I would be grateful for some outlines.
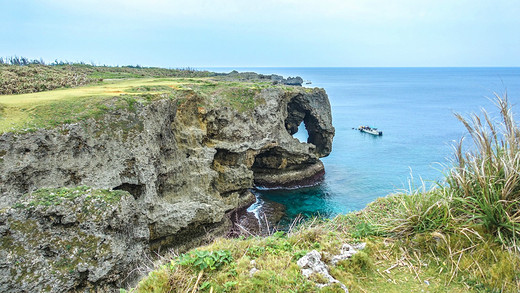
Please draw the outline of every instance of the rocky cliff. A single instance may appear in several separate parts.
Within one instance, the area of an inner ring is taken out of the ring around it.
[[[125,279],[120,277],[130,271],[133,265],[143,254],[143,247],[155,250],[168,247],[180,248],[195,245],[213,234],[221,234],[232,226],[228,214],[251,204],[255,199],[249,189],[255,186],[289,187],[316,183],[325,172],[319,158],[330,154],[334,134],[329,103],[325,90],[283,86],[271,86],[249,93],[253,107],[236,107],[210,102],[206,95],[184,90],[182,97],[158,99],[146,102],[137,102],[128,108],[115,108],[99,119],[92,119],[28,133],[5,133],[0,136],[0,232],[2,238],[0,254],[0,291],[57,291],[120,286]],[[91,205],[91,192],[110,192],[122,191],[111,204]],[[96,246],[85,257],[95,261],[78,262],[75,256],[86,242]],[[306,144],[292,136],[301,122],[305,123],[309,136]],[[59,269],[47,270],[45,264],[59,262],[66,258],[70,264],[66,270]],[[82,185],[93,190],[77,194]],[[35,198],[42,190],[53,195]],[[66,243],[59,242],[59,238],[71,240]],[[66,257],[69,250],[77,252]],[[42,240],[29,242],[28,238]],[[33,261],[24,256],[32,255]]]

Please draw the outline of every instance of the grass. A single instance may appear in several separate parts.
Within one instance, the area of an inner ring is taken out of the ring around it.
[[[17,65],[2,64],[0,61],[0,95],[29,93],[47,91],[60,88],[65,88],[76,87],[100,82],[106,79],[150,78],[179,77],[203,77],[214,76],[218,74],[205,71],[199,71],[191,69],[170,69],[150,67],[143,67],[125,66],[121,67],[101,66],[94,66],[86,64],[74,63],[65,63],[61,62],[53,65],[45,65],[40,62],[33,63],[23,62],[12,63]]]
[[[133,111],[137,103],[145,104],[156,99],[181,99],[187,96],[196,96],[205,98],[202,106],[210,107],[217,106],[228,106],[240,112],[250,111],[257,105],[264,102],[258,95],[263,88],[272,87],[271,83],[240,82],[215,80],[211,78],[141,78],[106,81],[101,83],[74,88],[69,88],[43,92],[0,96],[0,133],[11,132],[25,132],[43,128],[52,128],[59,125],[84,121],[90,118],[98,119],[108,112],[123,108],[128,108]]]
[[[519,203],[520,197],[520,132],[506,98],[497,97],[496,102],[501,114],[500,121],[493,121],[485,111],[481,119],[476,114],[467,119],[459,115],[456,116],[466,127],[473,142],[471,150],[464,153],[462,143],[456,146],[453,164],[445,175],[445,180],[432,189],[415,189],[377,199],[361,211],[338,216],[333,219],[315,219],[305,222],[301,226],[285,235],[278,233],[267,238],[217,239],[211,244],[191,251],[229,251],[233,259],[217,270],[208,271],[180,265],[175,254],[164,259],[169,264],[157,266],[131,292],[344,292],[340,287],[327,287],[320,289],[316,286],[324,276],[313,276],[309,279],[303,278],[296,261],[312,249],[318,250],[325,262],[330,264],[331,255],[335,255],[343,243],[367,242],[367,248],[350,258],[330,267],[330,274],[349,288],[350,292],[517,292],[520,287],[520,253],[518,242],[520,219]],[[250,275],[252,267],[260,271]]]
[[[137,104],[145,104],[155,99],[174,98],[181,104],[188,98],[195,98],[202,101],[198,107],[229,107],[242,113],[252,111],[256,106],[265,102],[258,95],[262,89],[274,87],[269,78],[256,74],[244,79],[239,75],[225,76],[227,75],[189,69],[173,69],[133,66],[114,67],[104,66],[96,66],[80,63],[56,62],[52,65],[46,65],[40,60],[31,60],[21,57],[13,57],[5,59],[0,58],[0,133],[13,132],[28,132],[92,119],[99,119],[106,113],[124,108],[134,111]],[[281,85],[276,87],[283,88],[288,91],[295,90],[291,87]]]
[[[462,212],[470,221],[481,223],[486,230],[494,234],[499,242],[512,247],[520,252],[520,246],[517,244],[520,238],[520,130],[514,120],[514,116],[507,100],[507,96],[503,99],[497,96],[495,102],[501,114],[500,125],[492,121],[487,112],[483,111],[483,119],[476,115],[467,119],[457,114],[457,118],[465,125],[475,147],[475,152],[462,153],[462,140],[456,149],[455,164],[448,176],[448,183],[456,198],[460,198],[464,206]]]
[[[342,243],[367,242],[367,248],[350,259],[339,262],[336,266],[330,266],[330,274],[349,288],[350,292],[447,292],[477,292],[476,285],[487,288],[504,277],[504,272],[514,272],[518,267],[508,267],[510,263],[499,246],[492,246],[492,252],[499,257],[499,261],[493,260],[490,251],[486,255],[486,261],[491,262],[484,269],[503,265],[502,271],[494,270],[495,277],[489,277],[489,283],[482,279],[461,271],[451,279],[452,264],[442,260],[448,257],[429,251],[434,242],[417,239],[415,243],[377,236],[353,238],[346,218],[339,217],[331,221],[316,221],[284,236],[272,236],[265,238],[254,237],[243,239],[219,239],[210,245],[199,248],[194,251],[229,251],[234,259],[215,270],[202,270],[198,268],[182,265],[177,261],[184,256],[172,256],[166,264],[157,267],[144,278],[132,292],[194,292],[256,292],[343,292],[340,287],[326,287],[320,290],[315,286],[323,277],[314,274],[309,280],[303,277],[296,263],[301,256],[314,249],[318,250],[326,261],[330,261],[330,255],[336,255]],[[459,264],[469,268],[469,259],[464,258]],[[254,268],[259,270],[251,276],[250,272]],[[483,272],[490,273],[490,269]]]

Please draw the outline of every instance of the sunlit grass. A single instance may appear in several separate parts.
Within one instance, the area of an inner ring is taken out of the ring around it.
[[[0,133],[32,130],[53,127],[66,123],[72,123],[90,118],[95,118],[115,107],[120,108],[130,99],[139,100],[146,100],[162,98],[175,98],[178,94],[185,93],[202,98],[204,102],[202,106],[210,106],[215,105],[231,107],[241,112],[250,110],[264,101],[256,97],[263,88],[271,87],[270,83],[252,83],[215,80],[208,78],[142,78],[140,79],[112,80],[97,84],[74,88],[67,88],[44,92],[13,95],[0,95]]]
[[[175,86],[179,84],[174,79],[158,81],[154,79],[137,79],[135,80],[125,80],[117,82],[109,82],[98,85],[93,85],[69,89],[60,89],[52,91],[15,95],[8,95],[0,96],[0,133],[12,131],[18,131],[31,130],[41,128],[54,127],[60,124],[67,123],[72,123],[84,119],[92,118],[107,111],[110,107],[106,102],[113,101],[120,102],[117,98],[122,95],[132,93],[131,89],[136,86],[145,84],[154,85],[166,85]],[[152,94],[158,94],[161,92],[152,92]]]

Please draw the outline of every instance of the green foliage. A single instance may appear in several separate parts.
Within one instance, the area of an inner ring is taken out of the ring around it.
[[[366,272],[367,271],[371,270],[373,267],[373,261],[371,257],[364,251],[359,251],[359,252],[355,254],[349,259],[349,263],[348,267],[352,269]]]
[[[355,230],[351,232],[352,237],[357,238],[362,238],[375,235],[375,230],[372,224],[362,221],[362,222],[355,225]]]
[[[100,80],[90,77],[76,68],[70,67],[47,66],[38,64],[34,64],[23,66],[0,64],[0,95],[27,93],[46,91],[66,87],[76,87],[96,82]]]
[[[293,247],[290,241],[285,237],[284,236],[284,232],[280,231],[275,233],[272,236],[267,238],[266,241],[265,250],[270,253],[275,254],[279,253],[283,251],[292,251]]]
[[[452,214],[452,200],[439,190],[435,189],[429,191],[421,190],[413,191],[407,194],[399,194],[389,198],[394,201],[395,208],[383,216],[384,221],[378,220],[379,224],[372,220],[370,225],[374,226],[379,233],[387,233],[401,235],[410,235],[424,232],[449,229],[453,221]]]
[[[229,291],[239,283],[236,281],[229,281],[225,283],[224,284],[224,288],[223,292],[231,292]]]
[[[197,250],[184,254],[179,257],[176,262],[172,262],[172,265],[178,264],[182,266],[186,266],[194,268],[197,270],[215,270],[226,264],[230,264],[233,260],[232,256],[230,251],[226,250],[210,251],[204,251]]]
[[[300,251],[295,251],[293,254],[292,260],[295,261],[299,260],[301,258],[307,254],[308,252],[308,250],[298,250]]]
[[[265,247],[261,246],[258,246],[254,245],[254,246],[247,248],[247,250],[246,252],[249,257],[254,258],[260,257],[261,255],[265,253],[266,250]]]

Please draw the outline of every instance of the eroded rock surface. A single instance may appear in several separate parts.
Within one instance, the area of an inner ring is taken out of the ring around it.
[[[75,290],[86,290],[109,291],[113,285],[122,285],[131,278],[130,271],[145,255],[148,248],[149,231],[145,220],[142,216],[132,195],[123,191],[103,191],[86,188],[65,191],[61,189],[40,190],[39,196],[27,196],[20,200],[15,207],[0,212],[0,292],[65,292]]]
[[[275,187],[290,187],[315,184],[323,176],[324,170],[319,158],[330,154],[334,132],[328,99],[324,89],[288,88],[276,87],[263,89],[253,95],[254,107],[248,110],[242,110],[209,102],[196,93],[188,91],[182,99],[164,99],[143,103],[138,102],[129,109],[118,108],[101,118],[30,133],[4,133],[0,137],[0,209],[4,233],[14,233],[9,219],[34,220],[34,227],[43,233],[57,233],[59,226],[35,219],[49,219],[39,209],[29,213],[12,207],[20,203],[22,196],[41,188],[52,188],[86,186],[102,189],[127,191],[131,196],[127,199],[131,204],[127,211],[146,226],[146,249],[158,250],[169,247],[184,248],[199,244],[212,235],[222,234],[231,227],[230,214],[255,202],[249,189],[256,185]],[[63,288],[71,288],[81,283],[84,288],[98,282],[78,272],[76,281],[67,281]],[[304,122],[310,135],[307,144],[293,137],[294,129],[300,122]],[[98,245],[104,244],[103,228],[94,233],[99,238]],[[33,246],[23,248],[27,250],[39,250],[37,242],[31,242]],[[9,279],[9,270],[1,270],[3,280]],[[107,277],[104,284],[113,286],[115,281]],[[98,263],[100,267],[109,260],[100,259]],[[6,253],[11,249],[7,243],[2,253]],[[122,267],[116,275],[125,271]],[[122,262],[123,267],[130,262]]]

